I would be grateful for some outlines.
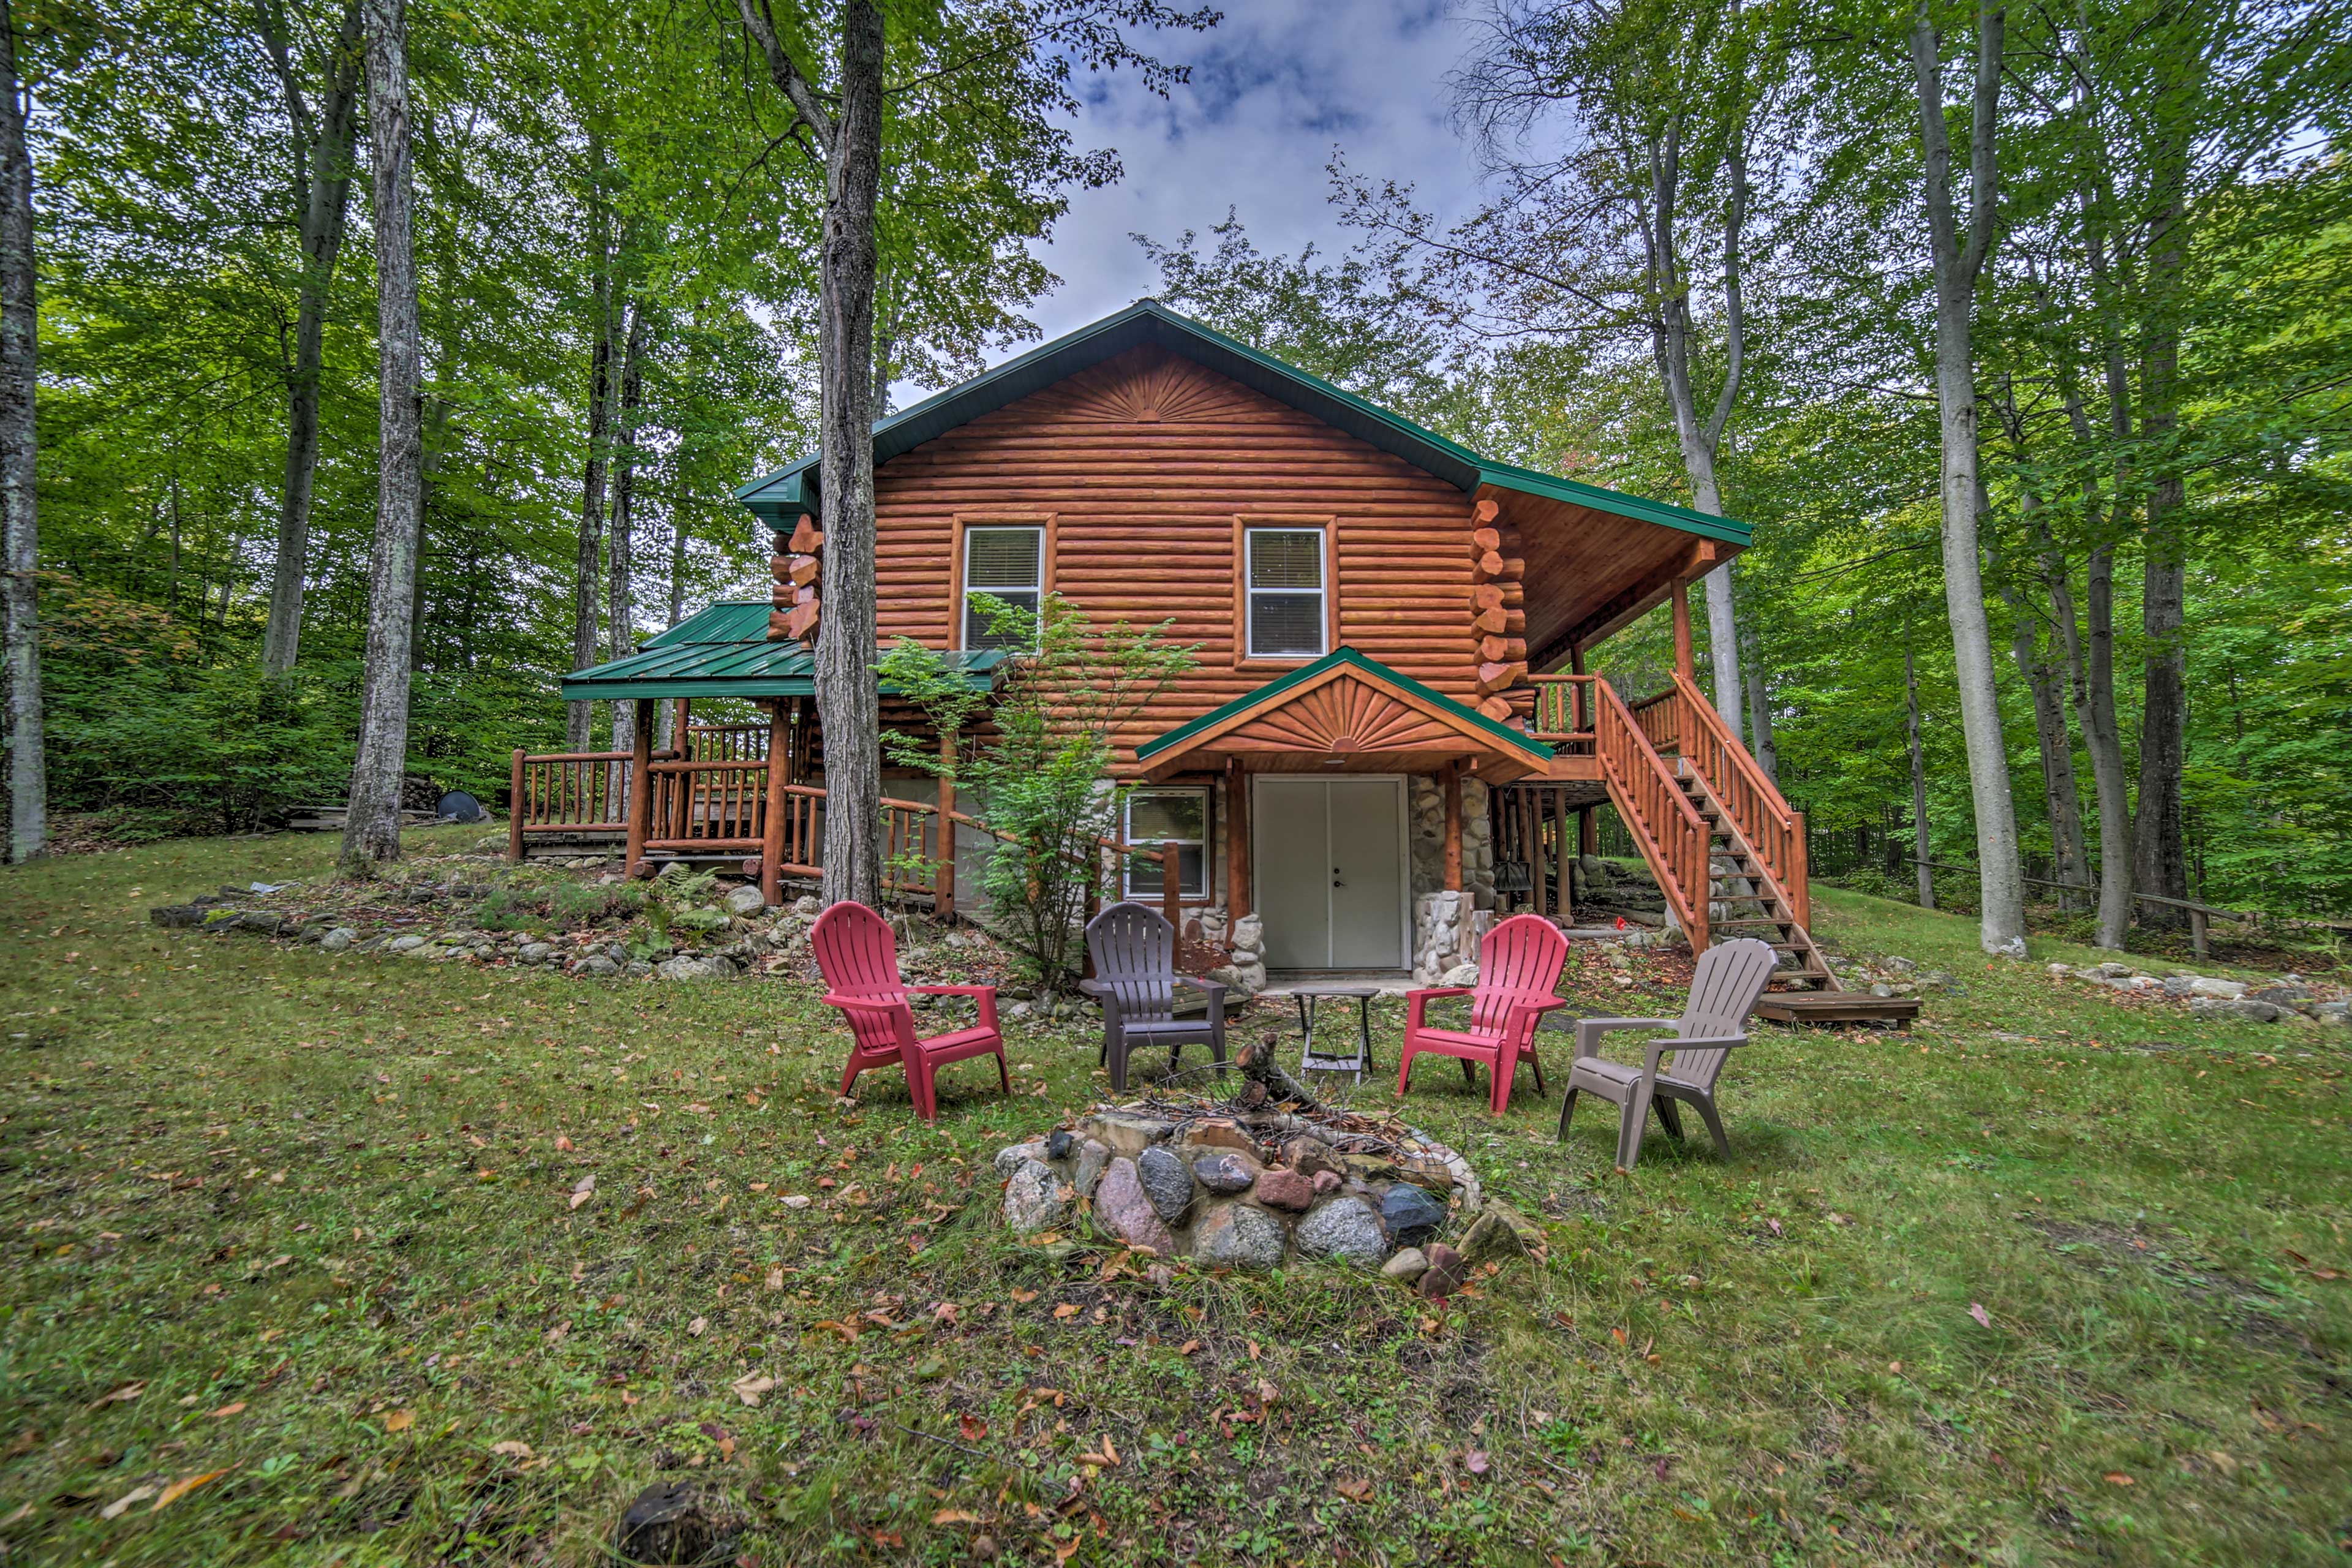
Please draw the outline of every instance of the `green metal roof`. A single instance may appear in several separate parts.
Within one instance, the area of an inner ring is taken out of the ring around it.
[[[1191,739],[1343,665],[1367,673],[1442,710],[1468,728],[1479,731],[1539,761],[1550,758],[1552,748],[1360,653],[1345,645],[1330,654],[1297,668],[1137,747],[1139,763],[1182,746]]]
[[[1394,455],[1469,494],[1486,485],[1575,504],[1742,546],[1750,541],[1748,524],[1483,458],[1459,444],[1147,299],[890,416],[875,426],[875,462],[878,464],[1130,348],[1153,343],[1177,353]],[[737,489],[734,497],[769,525],[788,528],[800,514],[815,510],[817,458],[812,455]]]
[[[566,676],[562,685],[564,700],[702,697],[773,698],[814,695],[814,656],[797,641],[768,641],[767,629],[771,606],[764,601],[716,602],[651,639],[637,653]],[[951,653],[941,656],[961,668],[976,689],[991,687],[1008,657],[1003,650],[987,649]]]

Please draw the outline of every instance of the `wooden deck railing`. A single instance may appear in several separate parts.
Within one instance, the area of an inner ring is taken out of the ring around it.
[[[1684,927],[1695,952],[1706,947],[1711,883],[1709,831],[1634,715],[1604,679],[1594,683],[1596,751],[1606,780],[1627,826],[1650,864],[1661,871],[1660,889]]]
[[[1756,857],[1777,881],[1801,925],[1811,926],[1805,820],[1801,813],[1795,812],[1696,684],[1677,672],[1671,700],[1673,730],[1681,757],[1695,765]]]
[[[1594,675],[1538,675],[1529,678],[1537,697],[1529,733],[1532,738],[1551,746],[1556,754],[1592,756],[1596,742],[1593,686],[1601,679]]]
[[[762,722],[740,724],[689,724],[686,729],[687,745],[685,761],[702,762],[765,761],[771,727]]]
[[[509,854],[519,858],[524,833],[621,831],[625,830],[625,767],[632,753],[614,752],[529,755],[518,750],[513,753],[510,784]]]

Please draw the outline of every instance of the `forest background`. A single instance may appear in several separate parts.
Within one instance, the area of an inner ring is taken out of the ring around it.
[[[1716,0],[1503,3],[1480,8],[1447,105],[1488,174],[1463,218],[1333,152],[1331,200],[1357,243],[1344,253],[1268,254],[1234,217],[1207,233],[1140,237],[1170,304],[1494,456],[1691,505],[1703,469],[1756,535],[1700,645],[1706,679],[1819,833],[1822,870],[1903,885],[1920,801],[1933,859],[1965,865],[1976,846],[1939,540],[1935,282],[1924,205],[1921,79],[1949,80],[1960,163],[1979,134],[2000,174],[1971,340],[1982,469],[1979,538],[2010,775],[2029,872],[2091,886],[2103,854],[2146,857],[2142,888],[2302,916],[2352,914],[2352,175],[2340,153],[2352,88],[2346,5],[2117,3],[2007,16],[1989,123],[1969,109],[1982,12]],[[65,846],[268,826],[293,805],[340,797],[352,772],[376,489],[377,359],[356,5],[324,0],[131,1],[99,11],[14,5],[38,227],[40,613],[51,808]],[[409,769],[495,801],[512,751],[566,744],[558,679],[720,596],[766,596],[766,542],[729,492],[814,442],[819,173],[763,84],[731,7],[499,0],[410,10],[425,455]],[[1116,154],[1082,150],[1083,58],[1020,4],[929,5],[894,62],[879,225],[877,384],[938,389],[1031,341],[1070,193],[1118,177]],[[1612,638],[1596,662],[1631,695],[1664,683],[1662,616]],[[776,17],[820,67],[833,53],[817,7]],[[1008,69],[933,71],[993,50]]]

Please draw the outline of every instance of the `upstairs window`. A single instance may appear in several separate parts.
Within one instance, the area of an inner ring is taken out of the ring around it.
[[[1246,639],[1247,657],[1262,658],[1315,658],[1326,653],[1325,534],[1318,529],[1252,528],[1245,533]]]
[[[995,629],[979,599],[983,595],[1025,611],[1033,617],[1042,613],[1045,529],[1033,526],[975,526],[964,531],[962,647],[967,649],[1009,648],[1033,652],[1035,640]]]
[[[1135,791],[1126,801],[1126,841],[1134,847],[1155,848],[1171,842],[1178,846],[1178,891],[1181,899],[1200,900],[1207,898],[1208,791],[1200,789]],[[1130,858],[1124,884],[1127,897],[1156,901],[1162,896],[1162,868],[1156,859]]]

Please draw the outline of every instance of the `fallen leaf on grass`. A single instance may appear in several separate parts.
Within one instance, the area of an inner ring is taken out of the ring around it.
[[[569,1199],[569,1208],[575,1210],[586,1203],[593,1194],[595,1184],[595,1176],[592,1173],[583,1177],[573,1189]]]
[[[2103,1478],[2107,1483],[2121,1487],[2128,1487],[2136,1484],[2132,1477],[2121,1471],[2111,1471],[2105,1473]]]
[[[1196,1339],[1186,1340],[1177,1350],[1177,1353],[1181,1356],[1188,1357],[1197,1352],[1202,1347],[1201,1342]]]
[[[700,1337],[706,1331],[708,1324],[707,1317],[698,1315],[688,1323],[687,1331],[690,1337]]]
[[[1368,1501],[1371,1496],[1374,1489],[1373,1483],[1369,1478],[1351,1480],[1342,1480],[1336,1483],[1335,1489],[1341,1495],[1359,1503]]]
[[[967,1414],[959,1416],[958,1424],[960,1435],[966,1443],[975,1443],[984,1438],[989,1433],[988,1422]]]
[[[554,1142],[554,1148],[559,1152],[572,1152],[575,1146],[567,1136],[559,1134]]]
[[[1014,1288],[1010,1292],[1011,1299],[1018,1303],[1025,1304],[1037,1299],[1040,1292],[1031,1289]]]
[[[1465,1452],[1464,1462],[1465,1469],[1473,1475],[1486,1475],[1490,1468],[1489,1457],[1484,1450],[1472,1449]]]
[[[1971,1302],[1968,1310],[1969,1315],[1982,1327],[1989,1329],[1992,1326],[1990,1315],[1980,1303]]]
[[[772,1267],[766,1273],[764,1283],[767,1289],[772,1291],[782,1289],[784,1282],[784,1275],[782,1267]]]
[[[145,1391],[146,1384],[142,1381],[124,1384],[92,1402],[88,1408],[94,1411],[110,1403],[134,1401]]]
[[[489,1452],[495,1455],[528,1460],[535,1456],[530,1445],[518,1440],[505,1440],[491,1445]]]
[[[245,1402],[240,1401],[228,1404],[209,1413],[213,1418],[219,1419],[233,1416],[241,1413],[247,1407]]]
[[[159,1511],[189,1492],[205,1485],[226,1474],[231,1467],[223,1468],[184,1478],[165,1488],[152,1505],[150,1512]]]
[[[730,1384],[731,1390],[747,1407],[758,1407],[763,1395],[776,1385],[776,1379],[759,1373],[749,1373]]]
[[[954,1509],[940,1509],[934,1513],[932,1520],[934,1525],[970,1523],[974,1524],[982,1522],[981,1516],[965,1510]]]
[[[396,1434],[413,1427],[415,1421],[415,1413],[407,1408],[390,1412],[384,1418],[384,1426],[387,1434]]]
[[[155,1495],[158,1489],[152,1485],[142,1485],[100,1510],[100,1518],[110,1521],[121,1516],[135,1504]]]
[[[1059,1320],[1066,1320],[1076,1316],[1084,1310],[1078,1303],[1063,1303],[1055,1307],[1053,1315]]]

